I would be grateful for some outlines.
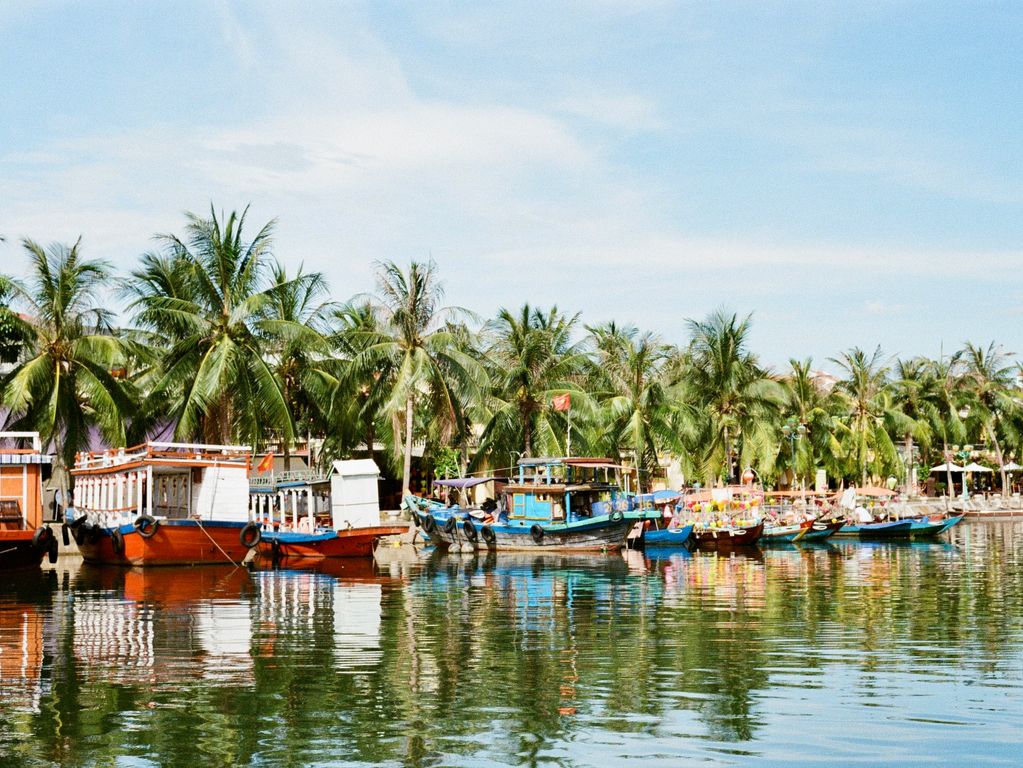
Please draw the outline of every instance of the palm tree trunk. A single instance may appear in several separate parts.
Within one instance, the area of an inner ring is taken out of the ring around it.
[[[946,512],[948,511],[949,505],[949,501],[951,497],[953,487],[952,482],[952,475],[950,467],[951,463],[951,458],[947,442],[943,442],[943,451],[945,459],[946,471],[946,482],[947,482],[945,499],[946,497]]]
[[[909,495],[915,495],[916,491],[916,480],[913,464],[913,450],[914,442],[911,434],[907,434],[905,440],[906,454],[908,463],[907,468],[907,474],[906,493]]]
[[[1007,472],[1002,468],[1004,463],[1001,449],[993,427],[990,432],[995,452],[996,461],[998,461],[1001,481],[1001,495],[1004,499],[1008,496],[1007,489]]]
[[[728,427],[726,424],[723,428],[723,434],[725,454],[726,476],[726,485],[730,484],[732,475],[731,466],[730,432]]]
[[[409,493],[410,487],[412,450],[413,442],[413,413],[414,403],[412,394],[409,394],[406,399],[404,454],[402,482],[402,490],[403,496]]]
[[[523,455],[525,457],[532,457],[532,440],[531,417],[531,413],[527,411],[523,413],[524,450]]]
[[[291,453],[291,447],[290,442],[286,437],[283,441],[283,471],[287,472],[290,471]]]

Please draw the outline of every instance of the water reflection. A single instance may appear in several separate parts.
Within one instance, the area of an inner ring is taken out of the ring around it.
[[[390,563],[339,562],[304,571],[221,568],[134,570],[67,568],[27,576],[0,588],[0,763],[34,764],[363,764],[442,765],[514,764],[605,765],[640,757],[654,764],[691,759],[726,764],[755,755],[775,763],[830,763],[883,755],[889,764],[964,758],[1012,763],[1021,708],[1023,587],[1019,524],[960,525],[953,541],[918,544],[839,542],[720,554],[663,549],[606,556],[416,556],[402,550]]]

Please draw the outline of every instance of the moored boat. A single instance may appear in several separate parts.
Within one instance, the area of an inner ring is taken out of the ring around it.
[[[910,533],[913,538],[922,538],[938,536],[953,527],[964,519],[965,515],[961,514],[950,517],[931,517],[927,516],[911,519],[912,525],[910,529]]]
[[[40,438],[38,432],[0,432],[0,573],[15,569],[39,567],[44,556],[49,556],[51,562],[55,562],[57,554],[57,542],[51,527],[43,525],[42,482],[44,468],[49,468],[53,456],[42,453]],[[29,447],[16,447],[27,442]]]
[[[719,548],[754,545],[761,539],[765,524],[761,521],[746,524],[734,523],[718,526],[696,527],[693,532],[693,537],[698,547],[709,548]]]
[[[143,566],[241,562],[261,538],[260,526],[251,520],[248,500],[249,448],[245,446],[152,442],[132,448],[79,454],[72,474],[76,480],[75,506],[69,523],[84,559],[92,563]]]
[[[520,459],[518,476],[507,485],[496,509],[481,520],[468,513],[460,518],[450,513],[444,521],[428,511],[419,514],[422,529],[439,548],[449,547],[455,544],[500,551],[569,550],[604,550],[620,548],[637,522],[652,519],[660,513],[631,510],[628,498],[615,479],[625,469],[608,459],[574,457],[566,458]]]
[[[311,559],[355,557],[371,557],[379,538],[406,533],[407,525],[381,525],[377,485],[379,470],[371,459],[334,461],[329,477],[308,469],[300,473],[287,473],[278,478],[272,478],[269,486],[254,484],[249,487],[256,518],[261,524],[260,554],[277,562],[285,562],[289,565]]]
[[[903,538],[911,536],[913,521],[908,519],[865,523],[846,523],[835,535],[843,537],[852,536],[866,539]]]
[[[695,525],[691,524],[668,526],[660,529],[650,528],[644,531],[642,540],[644,547],[656,547],[661,546],[676,547],[688,543],[692,537]]]

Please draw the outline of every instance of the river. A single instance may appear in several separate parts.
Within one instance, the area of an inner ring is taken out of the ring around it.
[[[429,556],[406,549],[381,551],[381,563],[341,562],[321,572],[212,568],[129,570],[90,568],[70,558],[40,572],[7,577],[0,590],[0,766],[395,765],[421,766],[614,765],[639,759],[645,765],[1019,765],[1023,752],[1023,523],[986,522],[961,525],[939,543],[888,544],[840,541],[732,554],[671,551],[601,556]]]

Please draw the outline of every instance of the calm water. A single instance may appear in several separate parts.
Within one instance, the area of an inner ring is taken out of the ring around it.
[[[1020,764],[1023,747],[1023,523],[987,523],[959,526],[949,543],[891,545],[847,543],[728,556],[679,552],[600,557],[520,556],[415,558],[399,552],[388,565],[347,563],[328,573],[213,569],[122,571],[63,565],[0,587],[0,765],[541,765],[609,765],[640,758],[648,765],[677,765],[686,760],[711,765]]]

